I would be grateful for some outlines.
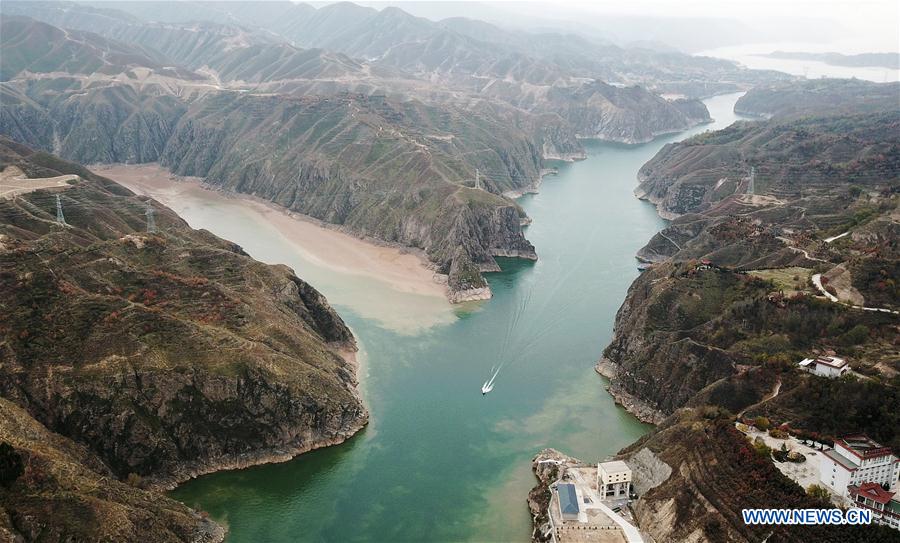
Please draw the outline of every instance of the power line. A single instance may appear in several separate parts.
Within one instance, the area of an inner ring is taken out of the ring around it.
[[[56,220],[58,224],[67,225],[64,215],[61,202],[60,195],[56,195]]]
[[[154,216],[154,210],[148,202],[146,208],[147,230],[148,233],[157,233],[157,228]]]

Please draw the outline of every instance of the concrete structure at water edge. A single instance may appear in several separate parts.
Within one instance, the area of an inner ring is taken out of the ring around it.
[[[833,356],[822,356],[814,358],[806,358],[799,363],[800,368],[818,376],[832,378],[841,377],[850,371],[850,366],[844,359]]]
[[[850,498],[849,486],[859,487],[867,483],[874,483],[882,486],[890,491],[896,491],[900,477],[900,460],[892,454],[891,448],[881,445],[864,435],[850,435],[836,440],[834,449],[822,452],[820,467],[820,481],[843,497]]]
[[[885,525],[900,531],[900,502],[894,492],[887,491],[880,485],[876,483],[866,483],[858,486],[851,486],[847,489],[854,506],[866,509],[872,512],[872,518],[874,523]]]
[[[628,499],[631,491],[632,471],[624,461],[611,461],[598,463],[597,468],[597,487],[603,500],[615,500]]]
[[[602,489],[598,487],[598,464],[587,464],[548,448],[535,457],[532,464],[539,482],[529,495],[529,507],[535,521],[535,540],[545,541],[549,543],[644,543],[644,539],[637,526],[633,513],[627,505],[627,498],[612,502],[603,499]]]

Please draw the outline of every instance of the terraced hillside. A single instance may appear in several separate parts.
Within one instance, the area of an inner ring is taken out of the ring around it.
[[[0,315],[0,394],[26,411],[49,430],[83,445],[102,462],[87,467],[122,479],[139,477],[151,485],[168,485],[213,470],[280,459],[347,439],[368,421],[356,391],[353,336],[322,295],[284,266],[270,266],[254,261],[238,247],[207,232],[193,230],[173,212],[83,168],[4,139],[0,148],[3,168],[16,168],[35,178],[74,173],[79,179],[66,187],[40,190],[0,202]],[[56,222],[56,196],[60,196],[66,224]],[[152,212],[157,231],[148,231],[147,213]]]

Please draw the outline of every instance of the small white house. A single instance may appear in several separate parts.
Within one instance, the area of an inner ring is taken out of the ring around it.
[[[815,358],[806,358],[799,363],[800,368],[819,376],[832,378],[839,377],[847,373],[850,369],[849,365],[844,359],[832,356],[823,356]]]
[[[632,473],[629,467],[622,461],[611,461],[598,464],[598,486],[602,499],[606,500],[627,499],[630,494],[632,478]]]

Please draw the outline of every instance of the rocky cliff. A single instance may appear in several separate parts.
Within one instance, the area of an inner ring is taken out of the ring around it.
[[[259,264],[233,244],[187,226],[177,215],[154,201],[136,197],[126,189],[83,168],[3,139],[0,150],[4,175],[42,179],[66,173],[79,176],[66,187],[39,190],[0,201],[0,289],[4,306],[0,322],[0,392],[50,430],[86,446],[117,478],[140,477],[151,487],[166,486],[209,471],[285,459],[302,452],[343,441],[365,425],[368,416],[357,394],[353,336],[322,295],[286,267]],[[57,195],[62,203],[66,224],[55,221]],[[147,214],[152,213],[156,228],[149,232]]]
[[[572,88],[555,87],[548,94],[546,104],[539,107],[559,112],[569,123],[580,137],[632,144],[647,142],[660,135],[680,131],[711,120],[705,105],[698,100],[683,100],[667,101],[641,87],[619,88],[597,81]]]
[[[118,481],[116,475],[86,447],[48,430],[27,412],[6,399],[0,398],[0,447],[8,446],[12,449],[3,452],[4,467],[17,463],[22,468],[13,481],[5,481],[0,497],[0,537],[5,541],[107,541],[186,542],[209,543],[223,541],[225,533],[223,529],[200,513],[164,496],[138,488],[133,477],[130,484]]]
[[[162,162],[177,173],[204,177],[209,184],[265,198],[285,207],[375,238],[423,249],[441,273],[451,275],[450,286],[454,293],[461,278],[452,276],[461,268],[452,264],[459,253],[475,264],[475,283],[484,283],[479,271],[497,270],[493,256],[537,257],[533,247],[521,233],[522,210],[498,193],[532,185],[540,176],[541,152],[524,130],[488,128],[494,124],[493,114],[470,116],[413,102],[398,103],[381,97],[345,94],[329,98],[298,98],[235,96],[219,96],[195,105],[178,124],[163,153]],[[480,171],[479,188],[474,188],[475,170],[460,156],[475,153]]]
[[[626,400],[631,395],[639,401],[633,409],[652,422],[659,422],[662,417],[688,402],[703,389],[715,383],[725,383],[743,373],[740,367],[749,364],[751,357],[742,352],[726,348],[724,343],[711,340],[724,323],[734,318],[731,312],[752,300],[764,300],[770,288],[752,277],[713,271],[694,273],[692,265],[660,264],[640,276],[630,288],[625,301],[617,314],[614,338],[603,354],[613,370],[611,391]],[[764,392],[751,395],[750,402],[758,401]]]
[[[158,160],[179,119],[187,109],[181,100],[157,88],[146,87],[141,92],[129,85],[105,87],[84,90],[78,81],[65,78],[51,82],[33,80],[16,87],[6,85],[0,89],[3,107],[0,111],[0,133],[15,140],[81,163],[145,162]],[[47,91],[47,86],[67,86],[65,92]]]

